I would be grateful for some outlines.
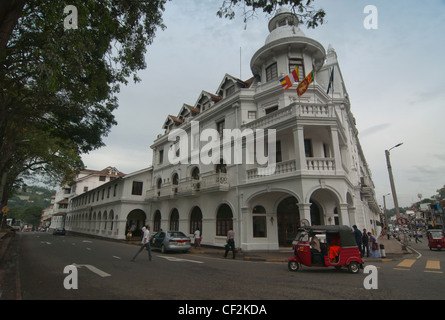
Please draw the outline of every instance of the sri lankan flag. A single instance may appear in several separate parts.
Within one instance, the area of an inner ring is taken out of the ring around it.
[[[294,84],[292,83],[298,82],[299,78],[299,70],[297,65],[294,70],[288,75],[287,75],[279,80],[284,90],[286,90],[292,86]]]
[[[307,89],[309,86],[314,80],[314,70],[312,70],[311,73],[308,74],[303,81],[301,81],[296,90],[298,96],[302,96],[307,90]]]

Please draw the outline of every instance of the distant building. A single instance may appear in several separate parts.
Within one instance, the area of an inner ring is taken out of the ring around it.
[[[85,192],[72,198],[70,202],[65,225],[66,230],[74,232],[116,239],[124,239],[128,228],[134,227],[133,236],[138,236],[143,225],[148,222],[150,206],[146,200],[146,190],[150,188],[152,179],[152,169],[148,168],[118,178],[107,182],[96,188]]]
[[[134,225],[139,229],[144,222],[150,224],[153,230],[180,230],[191,235],[198,228],[202,231],[203,245],[224,246],[228,229],[235,230],[236,246],[246,251],[261,250],[277,250],[282,246],[290,245],[299,227],[306,223],[313,225],[354,225],[379,234],[379,210],[370,171],[360,144],[351,105],[335,51],[330,46],[327,53],[321,44],[305,35],[298,27],[298,19],[291,12],[281,9],[269,22],[269,34],[264,45],[253,56],[250,62],[253,78],[243,81],[226,73],[215,93],[202,91],[194,105],[184,104],[177,115],[167,115],[163,129],[151,146],[153,153],[152,167],[120,178],[71,199],[67,222],[68,230],[120,239],[125,239],[126,229]],[[299,71],[299,80],[285,91],[279,80],[297,67]],[[306,93],[299,97],[295,88],[312,70],[316,80],[308,86]],[[275,164],[260,162],[261,148],[265,149],[263,155],[274,149]],[[241,140],[231,139],[224,141],[226,132],[244,135]],[[266,134],[266,143],[257,143],[259,130]],[[223,143],[213,147],[212,140]]]
[[[81,171],[74,179],[74,184],[66,184],[62,186],[57,190],[52,208],[50,229],[54,229],[60,227],[64,227],[65,218],[68,208],[69,200],[77,195],[87,192],[89,189],[93,189],[105,183],[125,175],[113,167],[108,167],[100,171],[87,169]]]

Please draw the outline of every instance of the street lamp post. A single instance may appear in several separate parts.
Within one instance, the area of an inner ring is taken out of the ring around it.
[[[396,218],[400,218],[400,213],[399,209],[397,196],[396,192],[395,187],[390,160],[390,150],[391,150],[402,145],[404,143],[400,143],[387,150],[385,150],[386,159],[390,182],[393,199],[395,208]]]
[[[396,219],[400,218],[400,214],[397,196],[396,192],[395,187],[390,160],[390,150],[391,150],[402,145],[404,143],[400,143],[385,151],[387,165],[389,176],[391,188],[391,191],[393,198],[395,209]],[[403,250],[406,250],[407,244],[407,238],[408,237],[404,236],[404,241],[402,247]]]
[[[386,201],[385,197],[391,194],[389,193],[388,193],[384,195],[383,196],[384,210],[384,214],[386,223],[386,227],[387,237],[389,241],[389,224],[387,212],[386,207]]]

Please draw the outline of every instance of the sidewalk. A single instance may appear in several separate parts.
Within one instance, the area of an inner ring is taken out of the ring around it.
[[[293,250],[290,248],[282,248],[278,251],[270,251],[246,252],[238,251],[236,254],[236,260],[256,261],[273,262],[287,262],[289,257],[293,256]],[[380,237],[378,240],[380,245],[384,245],[385,256],[381,258],[369,258],[365,257],[363,261],[383,261],[386,259],[390,259],[395,255],[400,255],[412,253],[408,248],[408,251],[403,251],[400,243],[393,238],[389,240]],[[209,247],[205,246],[196,249],[192,246],[190,253],[207,255],[212,257],[224,259],[225,248]],[[226,259],[232,259],[232,253],[230,250]]]

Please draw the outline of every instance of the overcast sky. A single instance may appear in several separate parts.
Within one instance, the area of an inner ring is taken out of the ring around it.
[[[408,206],[417,201],[419,192],[425,198],[436,194],[436,190],[445,185],[445,53],[445,0],[392,0],[315,0],[315,7],[325,9],[327,15],[325,24],[314,30],[300,26],[305,34],[321,43],[327,49],[330,43],[336,51],[341,71],[350,97],[352,113],[356,119],[360,142],[372,173],[378,203],[382,205],[382,196],[391,192],[384,151],[403,141],[403,146],[391,150],[391,161],[400,206]],[[130,173],[150,166],[152,162],[151,144],[159,133],[163,133],[162,126],[168,114],[177,115],[184,102],[193,106],[203,89],[214,94],[226,73],[246,80],[251,77],[250,58],[262,46],[269,32],[267,26],[270,17],[262,14],[245,25],[240,12],[235,20],[219,19],[216,14],[222,0],[173,0],[167,4],[163,17],[167,30],[159,30],[152,45],[148,47],[146,57],[148,68],[139,73],[142,82],[123,87],[119,95],[120,107],[115,113],[118,124],[104,140],[106,146],[82,157],[87,168],[99,170],[111,165],[125,173]],[[378,11],[378,30],[366,30],[362,23],[368,15],[363,12],[366,5],[374,5]],[[391,196],[386,198],[387,208],[394,207]]]

